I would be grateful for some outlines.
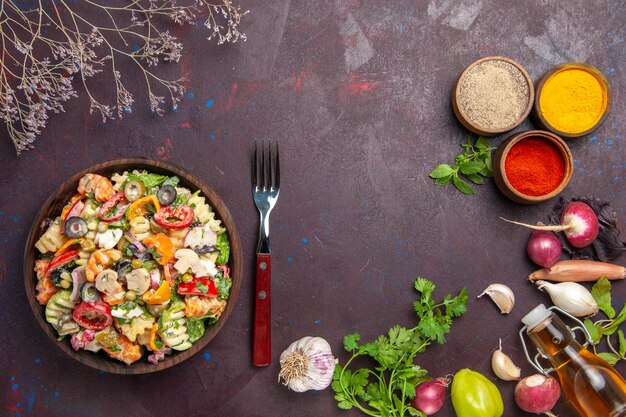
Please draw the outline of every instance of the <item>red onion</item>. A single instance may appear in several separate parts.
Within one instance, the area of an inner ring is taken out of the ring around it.
[[[532,261],[538,265],[543,267],[549,270],[560,258],[562,251],[561,243],[554,233],[547,231],[535,230],[532,233],[527,245],[527,252]]]
[[[124,233],[136,247],[138,252],[145,252],[146,250],[145,246],[135,237],[133,233],[129,231],[125,231]]]
[[[411,402],[412,407],[422,412],[428,416],[432,415],[439,411],[443,406],[446,394],[446,389],[450,382],[445,378],[441,377],[436,379],[430,380],[422,383],[417,386],[415,390],[416,392],[415,397]]]

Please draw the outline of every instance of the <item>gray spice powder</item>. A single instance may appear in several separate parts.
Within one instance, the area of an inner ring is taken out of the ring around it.
[[[469,70],[461,80],[457,97],[457,102],[460,112],[471,122],[479,127],[494,130],[504,129],[513,126],[523,115],[529,103],[530,97],[529,85],[523,73],[515,66],[508,62],[500,60],[489,60],[480,63]]]

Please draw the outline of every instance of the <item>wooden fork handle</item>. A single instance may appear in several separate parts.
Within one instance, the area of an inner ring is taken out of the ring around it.
[[[270,364],[271,360],[271,275],[271,259],[270,254],[257,253],[256,260],[256,280],[255,303],[254,328],[253,335],[253,366],[266,366]]]

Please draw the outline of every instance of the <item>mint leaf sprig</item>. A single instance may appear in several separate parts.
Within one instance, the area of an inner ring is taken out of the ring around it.
[[[609,364],[614,365],[621,360],[626,360],[626,338],[623,331],[619,328],[626,320],[626,302],[618,315],[611,303],[611,285],[609,281],[606,277],[601,277],[592,287],[591,293],[599,308],[607,317],[607,319],[602,319],[595,322],[588,318],[584,320],[584,325],[589,332],[592,338],[594,352],[608,362]],[[604,337],[610,351],[598,352],[597,346]],[[613,345],[611,337],[617,333],[617,346]]]
[[[368,415],[392,417],[417,416],[421,417],[426,415],[407,404],[409,400],[415,398],[415,385],[429,379],[427,370],[414,363],[416,354],[424,352],[427,346],[436,341],[441,344],[445,342],[445,336],[450,330],[452,319],[465,313],[468,299],[465,287],[456,297],[448,295],[438,304],[432,297],[436,285],[424,278],[418,278],[415,282],[415,288],[421,297],[414,302],[414,308],[419,318],[418,324],[410,329],[399,326],[392,327],[387,334],[379,336],[374,342],[359,344],[361,338],[358,333],[346,335],[343,341],[344,349],[352,355],[345,365],[337,365],[334,372],[332,385],[339,408],[344,409],[356,408]],[[360,356],[368,356],[376,362],[376,366],[372,368],[349,369],[352,362]]]
[[[436,185],[445,185],[451,182],[458,190],[467,195],[475,194],[470,184],[461,178],[461,174],[468,180],[477,185],[483,184],[483,177],[492,177],[492,158],[491,160],[492,151],[497,148],[489,146],[487,138],[479,136],[472,144],[472,136],[469,135],[466,142],[459,145],[465,150],[456,156],[454,165],[441,164],[429,173],[429,176],[434,179]]]

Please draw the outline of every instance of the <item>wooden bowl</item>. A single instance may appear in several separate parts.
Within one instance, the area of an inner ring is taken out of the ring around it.
[[[499,134],[507,132],[515,128],[525,120],[529,114],[533,106],[534,88],[532,80],[526,70],[520,64],[513,60],[502,56],[489,56],[480,59],[474,62],[467,67],[459,77],[454,88],[452,98],[452,104],[455,115],[463,126],[472,132],[482,136],[495,136]],[[486,126],[481,126],[472,121],[464,111],[462,107],[459,103],[459,98],[462,81],[472,69],[487,61],[503,61],[512,65],[519,70],[526,80],[529,91],[528,102],[524,111],[518,119],[510,125],[502,128],[490,128]]]
[[[550,199],[562,192],[570,180],[573,172],[573,156],[567,144],[558,136],[550,132],[539,130],[522,131],[511,136],[501,144],[495,152],[492,165],[493,167],[493,176],[498,189],[511,200],[521,204],[531,205],[540,203]],[[505,165],[506,157],[513,146],[520,141],[532,137],[538,137],[547,140],[556,146],[560,151],[565,164],[565,171],[561,183],[551,192],[547,194],[538,196],[527,195],[522,193],[513,187],[506,176]]]
[[[602,73],[594,67],[587,64],[576,62],[571,62],[556,66],[545,73],[538,81],[535,90],[535,99],[531,116],[534,123],[540,128],[554,133],[564,138],[578,138],[589,134],[601,126],[606,119],[611,109],[612,94],[610,85]],[[606,102],[604,112],[597,122],[591,127],[584,131],[576,133],[570,133],[559,130],[546,120],[540,108],[540,98],[546,81],[555,74],[561,71],[574,68],[584,70],[596,78],[601,85],[603,85],[606,92]]]
[[[170,163],[141,158],[113,160],[94,165],[79,172],[58,187],[45,202],[39,211],[31,228],[27,241],[24,254],[25,287],[30,306],[38,323],[53,343],[71,357],[84,364],[103,371],[120,374],[144,374],[169,368],[189,358],[202,349],[215,337],[225,324],[235,306],[242,279],[242,252],[238,233],[232,216],[221,198],[198,178],[183,168]],[[41,225],[45,219],[58,216],[66,202],[75,194],[79,179],[88,173],[95,173],[109,177],[115,172],[129,171],[135,169],[144,169],[161,174],[179,176],[181,186],[201,191],[228,231],[231,248],[231,256],[228,264],[231,269],[232,286],[229,298],[224,312],[214,325],[206,329],[204,336],[193,344],[190,349],[180,352],[175,351],[156,365],[147,362],[145,356],[139,361],[129,366],[110,357],[102,351],[97,353],[83,350],[76,351],[70,346],[69,337],[59,343],[54,328],[45,321],[45,306],[40,305],[36,299],[36,275],[33,270],[37,252],[34,245],[43,232]]]

